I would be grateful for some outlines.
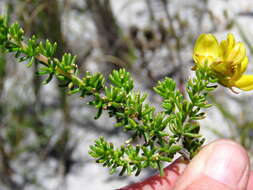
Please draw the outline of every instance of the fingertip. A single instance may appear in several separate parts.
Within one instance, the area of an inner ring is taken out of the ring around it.
[[[176,185],[176,189],[187,189],[188,186],[194,183],[196,186],[196,180],[206,177],[210,178],[210,181],[213,181],[212,184],[208,184],[213,188],[215,183],[225,185],[229,188],[234,189],[245,189],[248,181],[250,164],[249,163],[249,159],[247,153],[242,146],[230,140],[222,139],[223,140],[218,140],[211,143],[202,148],[200,152],[195,156],[185,171],[182,177],[180,177]]]

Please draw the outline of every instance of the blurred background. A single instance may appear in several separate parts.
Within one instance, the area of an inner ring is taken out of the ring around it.
[[[248,55],[252,63],[253,45],[253,0],[101,0],[0,0],[0,14],[7,14],[12,22],[17,20],[24,29],[27,36],[37,35],[42,40],[48,39],[58,43],[57,58],[65,52],[70,52],[78,56],[78,64],[82,74],[87,70],[94,72],[102,72],[106,77],[113,69],[124,68],[131,73],[135,81],[135,89],[149,94],[148,101],[159,109],[160,99],[152,89],[155,84],[166,76],[171,77],[177,81],[178,88],[183,89],[188,78],[194,74],[189,70],[193,65],[191,54],[195,40],[200,33],[214,33],[220,39],[226,38],[226,33],[231,32],[241,41],[245,42]],[[105,136],[107,140],[119,144],[123,143],[127,136],[122,129],[113,127],[114,121],[105,114],[98,120],[94,120],[95,110],[86,104],[86,100],[75,96],[68,96],[56,80],[44,86],[41,84],[42,78],[36,75],[37,67],[27,69],[24,64],[17,63],[13,56],[0,53],[0,190],[106,190],[115,189],[154,174],[154,170],[145,170],[139,177],[119,177],[115,175],[110,176],[107,169],[95,163],[93,159],[88,155],[89,146],[100,136]],[[209,96],[209,101],[215,105],[208,112],[208,118],[201,121],[202,129],[201,133],[206,137],[207,143],[218,138],[230,138],[236,140],[244,146],[252,157],[253,153],[253,108],[253,92],[244,92],[236,95],[227,89],[221,87]],[[253,73],[253,64],[249,64],[248,72]]]

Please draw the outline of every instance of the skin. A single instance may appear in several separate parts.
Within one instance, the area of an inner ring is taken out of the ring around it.
[[[250,162],[247,153],[243,147],[236,143],[229,140],[217,140],[205,146],[193,159],[190,163],[185,162],[184,160],[180,158],[164,169],[165,173],[163,177],[156,175],[148,178],[144,181],[121,188],[120,190],[253,190],[253,171],[250,171]]]

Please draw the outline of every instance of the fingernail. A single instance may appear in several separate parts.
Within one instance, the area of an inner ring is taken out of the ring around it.
[[[237,188],[241,184],[245,177],[245,172],[247,172],[248,166],[248,161],[247,154],[243,153],[243,149],[238,145],[234,143],[229,142],[225,143],[224,142],[220,144],[215,144],[213,148],[209,158],[206,161],[204,173],[208,176],[220,182],[221,183],[225,184],[232,188]],[[245,183],[247,183],[246,180],[245,178]]]

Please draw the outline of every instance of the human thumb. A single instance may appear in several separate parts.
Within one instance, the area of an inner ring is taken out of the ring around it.
[[[183,174],[177,181],[173,190],[245,190],[248,182],[250,170],[250,165],[248,156],[245,150],[238,144],[232,141],[228,140],[218,140],[204,147],[194,158],[185,170]]]

